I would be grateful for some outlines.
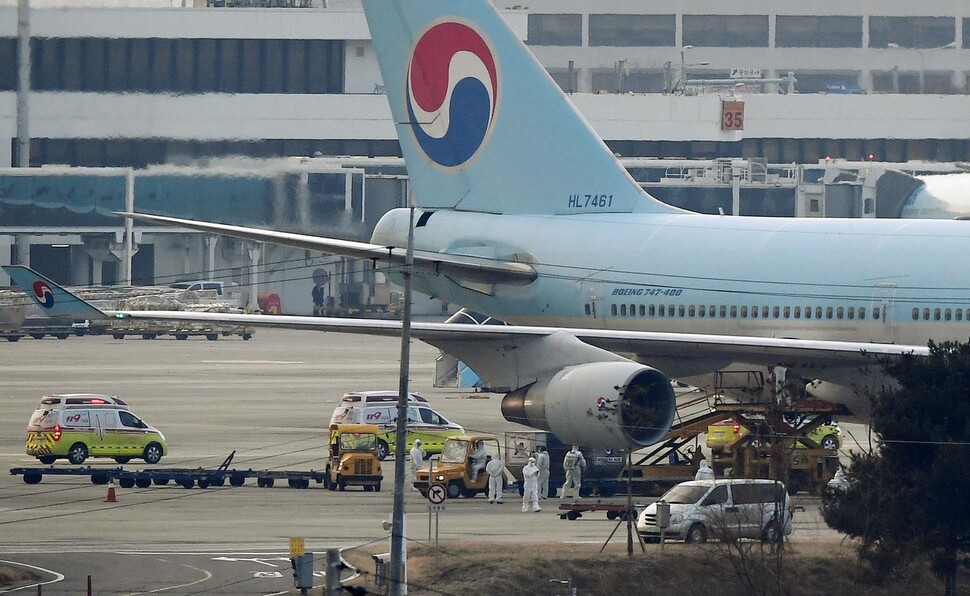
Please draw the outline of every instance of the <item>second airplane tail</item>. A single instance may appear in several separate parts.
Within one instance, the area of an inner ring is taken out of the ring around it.
[[[643,192],[519,38],[487,0],[364,0],[363,4],[412,185],[416,206],[428,209],[447,209],[504,214],[561,214],[677,211]]]

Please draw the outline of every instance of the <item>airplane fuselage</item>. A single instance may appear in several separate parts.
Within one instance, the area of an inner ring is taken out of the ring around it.
[[[947,221],[844,219],[784,219],[675,214],[588,214],[572,216],[502,215],[437,211],[415,230],[415,248],[450,253],[484,255],[529,261],[540,274],[536,282],[525,286],[468,287],[442,276],[424,276],[415,281],[421,291],[516,324],[907,344],[925,346],[928,340],[965,341],[970,335],[970,244],[965,222]],[[375,230],[373,242],[402,245],[406,237],[407,210],[388,213]]]

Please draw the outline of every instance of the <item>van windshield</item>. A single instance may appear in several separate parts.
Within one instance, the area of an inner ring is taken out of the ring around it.
[[[706,494],[710,487],[701,485],[678,485],[671,489],[660,498],[671,504],[691,504],[695,503]]]

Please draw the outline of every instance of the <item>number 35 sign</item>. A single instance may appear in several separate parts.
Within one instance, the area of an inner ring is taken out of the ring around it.
[[[731,100],[726,100],[722,102],[721,126],[721,130],[743,130],[744,126],[744,102]]]

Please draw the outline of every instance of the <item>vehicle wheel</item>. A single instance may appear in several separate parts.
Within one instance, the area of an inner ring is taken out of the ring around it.
[[[9,335],[6,338],[8,342],[13,343],[17,342],[22,336]]]
[[[98,485],[102,485],[107,484],[110,480],[107,475],[99,474],[93,474],[91,477],[92,484]]]
[[[135,485],[139,488],[149,488],[152,483],[151,477],[147,476],[139,476],[135,478]]]
[[[52,464],[58,459],[54,456],[41,456],[37,459],[43,464],[48,465]]]
[[[121,340],[122,339],[125,337],[123,333],[113,333],[112,336],[115,339]]]
[[[323,482],[325,488],[329,490],[335,490],[335,486],[331,480],[331,471],[330,466],[327,466],[324,477]]]
[[[42,333],[31,333],[30,336],[34,339],[43,339],[46,335]]]
[[[183,488],[190,489],[194,486],[195,482],[193,478],[189,477],[186,477],[179,480],[179,483]]]
[[[211,483],[210,478],[208,477],[202,477],[198,479],[198,486],[203,489],[205,489],[209,487]]]
[[[153,476],[152,480],[155,485],[167,485],[170,481],[170,477],[163,475],[159,476]]]
[[[461,494],[463,489],[462,485],[460,481],[453,481],[448,484],[447,489],[447,497],[453,499],[458,498]]]
[[[230,486],[236,487],[244,485],[246,478],[243,474],[232,474],[229,479]]]
[[[308,489],[310,485],[310,480],[306,478],[302,479],[302,480],[300,484],[300,488],[303,489]]]
[[[345,491],[347,485],[345,480],[338,475],[336,481],[338,490],[341,491]]]
[[[152,340],[156,338],[158,334],[152,333],[144,333],[142,336],[143,339],[148,340]]]
[[[611,510],[606,512],[607,519],[612,521],[616,519],[619,515],[619,512],[613,511]]]
[[[146,446],[143,455],[144,461],[149,464],[155,464],[159,462],[162,456],[163,451],[161,446],[157,443],[153,442]]]
[[[373,488],[373,486],[369,485],[364,485],[363,488],[364,492],[372,492]]]
[[[36,484],[41,482],[42,478],[42,474],[38,473],[25,473],[23,476],[23,481],[27,484]]]
[[[213,333],[209,333],[211,334],[206,334],[206,336],[207,340],[214,341],[218,340],[219,336],[220,335]]]
[[[209,477],[209,481],[212,486],[220,487],[225,485],[226,477],[221,474],[216,474]]]
[[[176,341],[177,340],[187,340],[188,336],[187,334],[175,334]]]
[[[696,523],[690,527],[685,538],[685,542],[690,543],[704,543],[707,539],[707,531],[703,524],[699,523]]]
[[[479,491],[472,489],[464,488],[461,492],[461,496],[465,498],[473,498],[477,495]]]
[[[374,486],[374,491],[376,492],[380,492],[381,490],[381,485],[382,484],[378,483]]]
[[[783,534],[779,525],[776,521],[770,521],[765,527],[762,534],[762,542],[770,544],[777,544],[781,542],[783,538]]]
[[[59,340],[66,340],[69,336],[69,334],[65,333],[61,333],[53,335]]]
[[[567,519],[571,521],[573,521],[581,517],[582,517],[581,513],[577,511],[568,511],[566,514]]]
[[[389,447],[387,443],[383,440],[379,440],[377,448],[377,456],[380,461],[384,461],[389,454]]]
[[[271,477],[266,477],[264,478],[263,479],[263,486],[267,488],[271,488],[273,487],[275,483],[275,479]]]
[[[820,444],[821,448],[828,450],[837,450],[839,446],[837,437],[834,435],[827,435],[821,440]]]
[[[88,448],[82,443],[77,443],[72,446],[68,452],[68,459],[72,464],[79,465],[83,463],[88,458]]]
[[[134,477],[127,476],[119,479],[118,483],[121,488],[125,488],[127,489],[131,488],[135,486],[136,481]]]
[[[247,333],[243,333],[242,335],[242,339],[245,340],[249,340],[252,338],[252,334]]]
[[[123,465],[123,464],[127,464],[132,458],[129,456],[120,456],[113,458],[116,462]]]
[[[289,478],[288,480],[288,484],[289,488],[301,488],[301,483],[302,485],[301,479],[297,478]]]

